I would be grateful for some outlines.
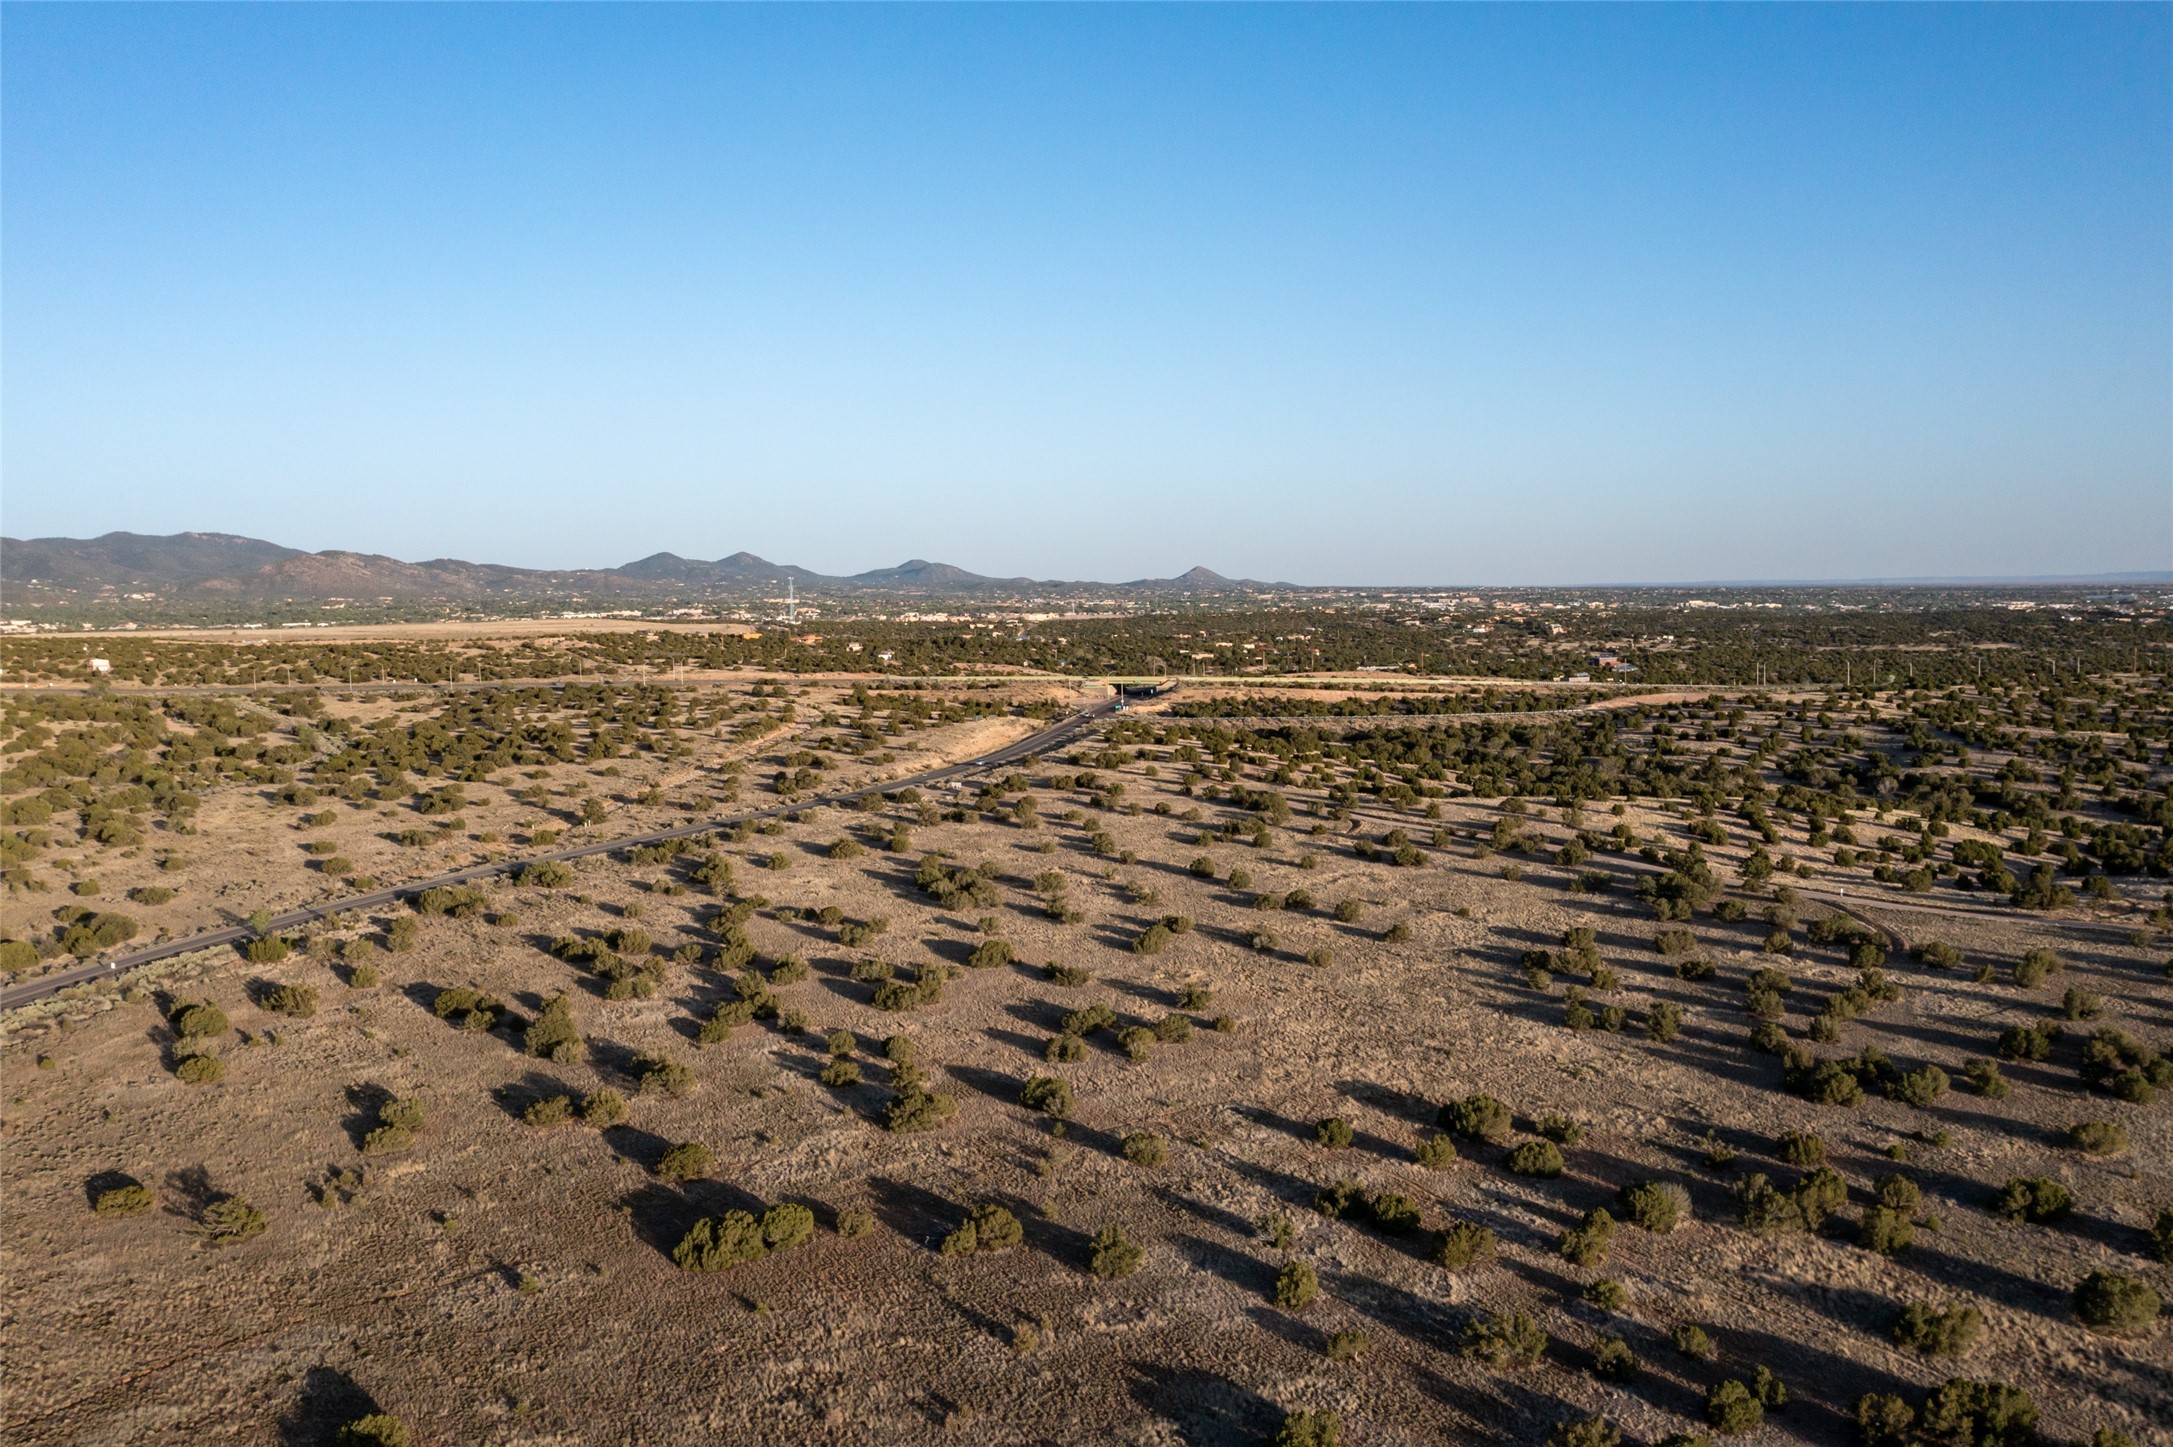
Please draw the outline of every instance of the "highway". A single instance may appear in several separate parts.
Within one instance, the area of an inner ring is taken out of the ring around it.
[[[1024,739],[969,760],[916,775],[751,812],[479,865],[362,894],[352,895],[274,916],[261,932],[245,923],[169,940],[145,948],[0,989],[0,1013],[34,1003],[75,985],[118,976],[147,964],[189,952],[238,943],[304,926],[338,914],[393,904],[433,888],[461,885],[510,874],[536,863],[593,857],[629,848],[706,834],[745,821],[760,821],[815,807],[849,803],[873,794],[958,781],[1063,747],[1095,728],[1117,709],[1120,699],[1112,697],[1073,714]]]

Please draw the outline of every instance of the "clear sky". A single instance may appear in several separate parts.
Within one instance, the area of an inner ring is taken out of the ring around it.
[[[707,558],[740,549],[839,573],[925,556],[992,573],[1119,580],[1187,568],[1304,582],[1571,582],[2076,572],[2173,567],[2173,10],[2164,5],[1566,7],[16,5],[4,9],[4,482],[0,518],[9,536],[217,530],[323,546],[545,566],[613,565],[661,549]]]

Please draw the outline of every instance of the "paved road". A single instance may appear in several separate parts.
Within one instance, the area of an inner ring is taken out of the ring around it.
[[[1097,726],[1116,709],[1117,699],[1103,700],[1024,739],[965,762],[890,781],[762,810],[476,866],[363,894],[349,896],[274,916],[261,932],[245,924],[194,934],[1,989],[0,1012],[33,1003],[74,985],[119,975],[141,966],[192,951],[233,944],[299,927],[340,913],[389,905],[433,888],[461,885],[508,874],[534,863],[594,857],[627,848],[700,835],[744,821],[758,821],[817,806],[851,802],[873,794],[956,781],[1065,746]]]
[[[427,681],[374,679],[351,683],[324,676],[313,681],[263,680],[245,683],[168,685],[145,684],[131,680],[37,682],[0,681],[0,698],[103,693],[116,697],[247,696],[300,691],[333,694],[464,692],[500,689],[564,688],[605,684],[634,687],[711,688],[749,682],[860,682],[880,690],[911,685],[954,685],[983,682],[1064,683],[1076,686],[1145,682],[1149,680],[1027,671],[999,674],[916,675],[885,673],[800,672],[751,666],[721,671],[646,673],[597,672],[568,675]]]

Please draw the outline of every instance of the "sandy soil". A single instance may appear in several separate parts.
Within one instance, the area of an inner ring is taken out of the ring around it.
[[[565,890],[497,889],[517,925],[431,918],[416,951],[378,956],[385,982],[359,991],[319,958],[258,969],[229,956],[171,995],[215,998],[233,1019],[219,1085],[178,1082],[160,995],[14,1031],[4,1057],[4,1436],[10,1443],[316,1442],[369,1401],[402,1415],[426,1443],[1245,1443],[1265,1441],[1286,1409],[1334,1408],[1350,1443],[1540,1442],[1554,1420],[1603,1410],[1639,1442],[1692,1427],[1709,1384],[1770,1365],[1797,1396],[1746,1443],[1842,1443],[1853,1398],[1966,1375],[2027,1386],[2061,1435],[2107,1426],[2164,1441],[2173,1386],[2166,1340],[2093,1337],[2075,1323],[2066,1294],[2093,1267],[2148,1273],[2143,1232],[2173,1197],[2173,1112],[2084,1094],[2069,1063],[2007,1065],[2015,1095],[1999,1103],[1956,1090],[1925,1111],[1878,1098],[1850,1111],[1782,1093],[1778,1061],[1749,1049],[1742,991],[1767,925],[1696,924],[1714,979],[1678,979],[1626,889],[1579,896],[1546,864],[1511,882],[1469,845],[1495,811],[1464,800],[1443,810],[1459,840],[1414,870],[1362,862],[1304,811],[1264,849],[1192,838],[1229,809],[1186,797],[1135,761],[1121,775],[1137,815],[1039,789],[1040,827],[834,812],[729,846],[743,891],[890,924],[872,947],[843,949],[831,929],[759,915],[747,926],[765,959],[796,950],[813,975],[778,992],[809,1032],[756,1023],[698,1049],[693,1024],[729,992],[712,969],[674,966],[654,999],[617,1001],[543,947],[555,935],[624,926],[632,906],[661,949],[713,942],[704,893],[659,894],[672,869],[595,861]],[[2162,1041],[2171,1025],[2158,953],[2064,937],[2055,925],[1955,918],[1948,940],[2002,967],[2043,938],[2070,968],[2036,993],[1889,962],[1906,994],[1847,1025],[1835,1050],[1876,1043],[1903,1064],[1960,1065],[2076,983],[2102,995],[2108,1020]],[[1759,1238],[1735,1226],[1730,1184],[1752,1169],[1790,1180],[1775,1139],[1815,1128],[1852,1185],[1851,1226],[1880,1175],[1904,1170],[1926,1195],[1916,1245],[1888,1259],[1835,1234]],[[1518,955],[1591,926],[1634,1022],[1658,999],[1689,1011],[1676,1041],[1562,1028],[1563,994],[1525,985]],[[1552,1112],[1584,1127],[1558,1180],[1509,1174],[1503,1148],[1469,1143],[1445,1171],[1413,1162],[1442,1102],[1481,1090],[1513,1107],[1521,1138]],[[697,1215],[804,1201],[821,1222],[810,1245],[715,1275],[679,1272],[668,1252]],[[865,1048],[863,1085],[824,1088],[822,1033],[845,1026],[871,1045],[904,1033],[957,1116],[926,1136],[881,1130],[887,1066]],[[588,1058],[565,1066],[526,1057],[516,1033],[463,1034],[428,1008],[447,985],[493,990],[523,1016],[568,990]],[[1562,1229],[1646,1176],[1686,1185],[1698,1219],[1665,1237],[1620,1227],[1604,1265],[1576,1268],[1555,1252]],[[873,1009],[853,961],[962,965],[989,915],[1019,962],[958,972],[939,1002],[902,1016]],[[1129,1023],[1185,1015],[1194,1033],[1132,1061],[1101,1031],[1076,1065],[1042,1059],[1062,1013],[1098,1001]],[[1975,1302],[1989,1321],[1985,1343],[1957,1366],[1894,1347],[1888,1324],[1906,1301]],[[202,820],[268,902],[307,890],[287,837],[252,826],[246,800]],[[1459,1335],[1476,1312],[1528,1310],[1553,1339],[1541,1366],[1500,1374],[1459,1354]],[[1403,1237],[1313,1211],[1314,1192],[1345,1174],[1419,1202],[1427,1230]],[[1985,1210],[1989,1191],[2013,1174],[2061,1178],[2081,1205],[2060,1227],[2012,1227]],[[924,850],[997,867],[1004,903],[948,911],[913,886]],[[524,1125],[528,1101],[610,1087],[628,1094],[632,1117],[612,1130]],[[959,1259],[934,1249],[973,1204],[993,1199],[1018,1213],[1023,1246]],[[245,1195],[270,1221],[256,1239],[213,1250],[186,1229],[207,1193]],[[384,1094],[421,1099],[430,1119],[413,1148],[385,1157],[358,1150]],[[1428,1261],[1432,1230],[1455,1220],[1492,1227],[1499,1257],[1460,1275]],[[1798,938],[1789,1029],[1854,971]],[[1112,1283],[1085,1274],[1088,1238],[1113,1224],[1146,1248],[1142,1270]],[[86,1183],[118,1170],[154,1188],[160,1206],[135,1217],[93,1216]],[[633,1056],[654,1050],[687,1063],[699,1085],[683,1098],[637,1092]],[[1025,1080],[1060,1075],[1078,1100],[1065,1136],[1017,1102]],[[2124,1121],[2128,1152],[2100,1160],[2060,1148],[2060,1133],[2085,1117]],[[1315,1266],[1323,1296],[1303,1313],[1272,1305],[1275,1273],[1292,1258]],[[834,840],[885,834],[894,818],[914,820],[912,852],[829,859]],[[714,1174],[679,1186],[652,1173],[668,1144],[708,1145]],[[1602,1334],[1626,1338],[1644,1370],[1619,1386],[1588,1370]],[[316,988],[318,1013],[296,1020],[249,1003],[272,980]],[[1081,923],[1048,920],[1025,885],[1060,869]],[[1128,949],[1148,921],[1181,912],[1199,923],[1158,956]],[[1677,1324],[1709,1329],[1720,1359],[1692,1362],[1667,1345]],[[1160,1133],[1169,1159],[1147,1168],[1121,1158],[1121,1135]],[[1251,892],[1304,887],[1321,909],[1261,913]],[[311,1189],[343,1169],[362,1174],[353,1201],[321,1207]],[[1199,854],[1253,874],[1245,892],[1187,871]],[[947,736],[932,755],[977,750],[1010,723]],[[1351,1147],[1317,1146],[1315,1120],[1348,1118]],[[852,1240],[832,1230],[839,1212],[867,1209],[876,1229]],[[1619,1312],[1585,1302],[1601,1276],[1628,1288]],[[1042,977],[1049,962],[1089,969],[1092,983],[1067,989]],[[1331,1332],[1368,1338],[1355,1361],[1324,1354]],[[491,789],[472,826],[521,812]],[[1098,857],[1085,837],[1099,828],[1135,863]],[[1641,833],[1680,828],[1668,814],[1632,811]],[[1732,1170],[1704,1163],[1713,1140],[1740,1153]],[[1211,986],[1211,1004],[1179,1008],[1185,984]],[[1356,924],[1324,913],[1344,897],[1364,904]],[[1243,943],[1263,923],[1279,937],[1272,952]]]

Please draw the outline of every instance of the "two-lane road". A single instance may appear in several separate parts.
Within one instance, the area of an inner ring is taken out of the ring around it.
[[[484,864],[367,893],[348,896],[274,916],[262,932],[243,924],[172,939],[109,960],[95,961],[0,990],[0,1012],[40,1001],[72,986],[118,976],[143,965],[198,950],[233,944],[303,926],[340,913],[389,905],[433,888],[458,885],[509,874],[535,863],[592,857],[623,849],[701,835],[745,821],[759,821],[818,806],[843,804],[874,794],[957,781],[1063,747],[1095,727],[1116,710],[1119,699],[1112,698],[1090,706],[1026,738],[967,761],[907,777],[752,812]]]

